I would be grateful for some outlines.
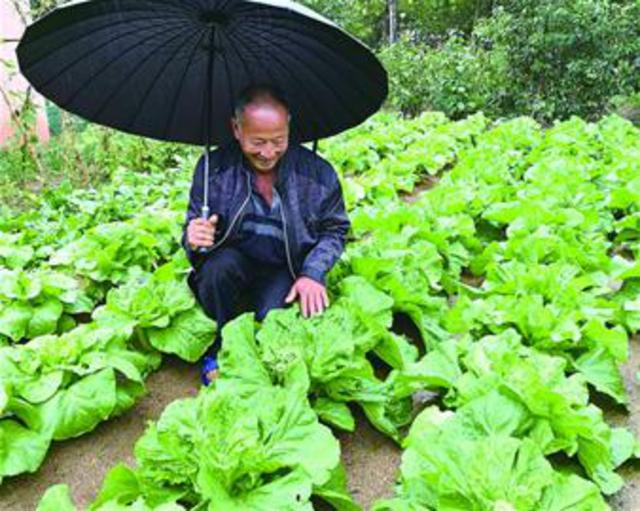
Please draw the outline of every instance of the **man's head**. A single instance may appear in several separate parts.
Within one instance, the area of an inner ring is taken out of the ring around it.
[[[238,141],[244,154],[255,171],[267,174],[273,171],[288,148],[289,138],[289,124],[290,118],[289,109],[286,101],[278,91],[268,86],[255,86],[246,90],[236,103],[232,125],[234,136]]]

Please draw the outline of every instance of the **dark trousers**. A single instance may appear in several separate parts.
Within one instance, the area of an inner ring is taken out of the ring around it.
[[[240,306],[248,303],[252,306],[258,321],[262,321],[271,309],[283,307],[285,299],[293,284],[293,280],[286,266],[275,266],[261,263],[233,247],[225,247],[211,254],[189,280],[191,288],[206,314],[217,322],[218,328],[216,339],[208,354],[215,356],[221,347],[221,330],[224,325],[242,312]]]

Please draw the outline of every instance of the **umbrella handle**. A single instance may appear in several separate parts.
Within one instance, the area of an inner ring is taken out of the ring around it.
[[[207,254],[210,252],[212,247],[198,247],[198,254]],[[209,208],[205,206],[202,210],[202,218],[206,219],[209,218]]]
[[[208,220],[210,216],[209,197],[209,147],[207,143],[204,150],[204,193],[203,204],[201,214],[201,218]],[[212,248],[203,247],[198,248],[198,253],[205,254],[209,252]]]
[[[206,205],[202,207],[201,218],[205,219],[205,220],[209,218],[210,214],[210,209],[208,205]],[[212,247],[198,247],[197,252],[201,254],[206,254],[210,252],[211,248]]]
[[[207,114],[206,126],[204,152],[203,201],[201,216],[203,219],[208,220],[210,214],[209,201],[209,182],[210,166],[209,156],[210,148],[209,143],[211,136],[211,117],[212,83],[214,60],[215,37],[216,33],[215,26],[212,26],[210,37],[211,41],[208,57],[207,76],[207,85],[205,89],[206,116]],[[201,254],[207,254],[212,248],[201,247],[197,250]]]

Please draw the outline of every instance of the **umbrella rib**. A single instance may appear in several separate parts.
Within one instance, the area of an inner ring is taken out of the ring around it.
[[[136,67],[133,72],[125,76],[111,92],[94,113],[94,118],[99,118],[104,110],[115,96],[119,93],[127,82],[140,71],[149,59],[156,54],[154,47],[149,53],[136,63]],[[180,31],[167,40],[162,43],[163,46],[168,44],[180,37],[188,30],[188,28]],[[183,47],[178,44],[178,51]],[[171,57],[173,57],[177,52],[174,52]],[[147,91],[148,94],[149,87]]]
[[[235,99],[233,94],[234,89],[232,75],[229,65],[228,59],[223,58],[224,67],[227,78],[228,89],[228,95],[231,100],[229,104],[229,107],[232,118],[235,113],[233,108]],[[222,30],[219,30],[218,36],[221,42],[220,45],[223,46],[222,41],[224,37],[224,34]]]
[[[199,12],[195,9],[182,0],[163,0],[159,3],[163,3],[165,7],[173,8],[180,13],[184,13],[186,9],[189,12]],[[152,3],[157,3],[155,2],[147,2],[147,4]]]
[[[244,10],[238,9],[237,17],[246,17],[250,19],[277,19],[287,23],[287,28],[295,32],[299,35],[307,39],[316,40],[309,35],[309,31],[300,30],[300,23],[291,17],[290,12],[278,7],[263,5],[257,7],[245,5],[243,6],[248,8]],[[308,17],[309,22],[317,26],[318,29],[336,31],[341,36],[344,41],[356,46],[361,51],[371,54],[371,52],[365,45],[338,26],[333,26]],[[347,59],[343,59],[348,65],[360,71],[360,68]],[[337,55],[342,55],[341,49],[331,47],[331,51]],[[283,25],[275,24],[271,24],[270,28],[279,28]],[[264,15],[257,14],[251,11],[254,9],[264,13]],[[380,65],[372,57],[372,64]],[[332,41],[340,41],[336,38],[332,37]],[[294,12],[295,17],[300,15]],[[327,45],[323,47],[329,48]]]
[[[315,55],[321,60],[330,68],[335,67],[319,52],[315,52],[310,46],[301,44],[301,41],[292,39],[285,34],[282,33],[281,26],[277,25],[270,25],[271,34],[283,38],[292,43],[294,43],[300,47],[301,46],[309,52]],[[370,75],[357,66],[352,63],[349,59],[343,58],[342,54],[333,48],[320,43],[319,48],[330,54],[331,57],[336,56],[345,66],[366,77]],[[355,86],[361,94],[371,99],[378,99],[372,97],[368,88],[361,88],[361,82],[356,81],[354,84]],[[296,33],[306,39],[314,40],[307,35],[306,33],[296,30]],[[249,24],[258,27],[250,21]]]
[[[272,55],[272,58],[277,61],[280,66],[284,69],[289,76],[292,76],[295,81],[299,83],[302,91],[306,90],[303,83],[301,85],[296,76],[288,69],[286,65],[281,62],[278,58]],[[317,114],[319,112],[316,108],[312,100],[310,101],[306,93],[303,94],[306,99],[306,103],[311,105],[311,110],[315,110]],[[326,128],[327,125],[323,119],[321,114],[318,118]],[[254,56],[257,55],[252,51],[250,46],[246,46],[247,50]],[[271,78],[274,83],[277,81],[273,79],[273,76],[267,67],[267,72]],[[235,41],[235,38],[233,38],[232,34],[228,34],[228,37],[233,41]],[[256,57],[256,61],[262,63],[261,59],[258,57]]]
[[[337,25],[330,20],[322,21],[282,6],[274,5],[250,0],[243,2],[242,6],[238,9],[238,14],[248,14],[252,17],[262,18],[276,18],[292,22],[294,25],[299,23],[298,19],[302,18],[318,27],[336,32],[356,44],[369,51],[365,44],[353,36],[339,25]],[[253,12],[257,10],[259,14]]]
[[[85,52],[65,66],[55,74],[39,86],[46,87],[62,75],[88,56],[93,55],[98,50],[106,46],[123,37],[139,32],[139,28],[123,33],[113,37],[101,44],[96,48],[92,48]],[[62,49],[69,45],[77,42],[89,36],[96,35],[89,33],[82,37],[71,41],[67,44],[61,46],[54,49],[51,53],[47,54],[45,58],[49,57],[58,50]],[[26,68],[29,69],[40,62],[44,61],[44,57]],[[153,28],[162,26],[163,27],[166,25],[155,25],[154,23]]]
[[[115,14],[120,15],[138,12],[148,13],[149,9],[139,7],[139,5],[134,5],[127,8],[120,8],[114,11],[110,10],[103,12],[92,12],[88,15],[72,21],[62,27],[55,27],[59,30],[68,30],[77,25],[86,23],[89,20],[99,19],[103,17],[109,17]],[[60,6],[55,10],[48,14],[42,21],[48,24],[55,24],[55,20],[64,16],[66,10],[77,8],[78,5],[68,4]],[[39,37],[28,43],[37,43],[40,39],[49,35],[50,31],[44,29]],[[176,13],[184,14],[184,5],[180,5],[181,9],[176,5],[166,5],[167,7],[176,9]],[[94,1],[91,7],[95,9],[99,8],[98,2]],[[129,23],[132,20],[125,19],[115,24]],[[158,18],[161,16],[151,16],[153,17],[137,18],[138,19],[149,19]],[[90,2],[84,2],[85,6]],[[167,19],[166,15],[162,18]],[[174,15],[173,12],[168,14]]]
[[[104,30],[113,30],[114,27],[121,25],[126,25],[140,21],[155,20],[162,20],[165,24],[167,19],[159,16],[149,16],[132,19],[134,20],[127,19],[117,22],[111,25],[103,25],[90,32],[85,33],[78,37],[70,40],[61,45],[54,48],[47,52],[44,57],[28,64],[24,69],[27,70],[38,64],[41,61],[49,57],[57,52],[66,48],[70,45],[74,44],[87,38],[95,37],[97,32]],[[26,41],[27,47],[32,45],[38,43],[39,39],[32,41]],[[133,33],[140,30],[139,28],[126,33],[128,34]],[[108,43],[118,38],[117,36],[107,42]],[[176,20],[171,20],[169,21],[173,22]],[[179,20],[183,22],[187,20]]]
[[[222,5],[217,9],[221,12],[224,12],[233,0],[225,0],[223,5]]]
[[[227,46],[234,51],[238,58],[241,63],[246,75],[249,79],[249,83],[254,83],[254,75],[251,69],[248,65],[243,55],[237,48],[232,39],[230,34],[223,30],[220,33],[221,38],[227,38],[231,43]],[[225,68],[229,73],[228,59],[224,59],[225,63]],[[229,91],[233,91],[232,87]],[[231,98],[235,101],[235,97]],[[233,92],[231,94],[233,97]]]
[[[158,83],[157,81],[159,78],[166,70],[173,58],[184,48],[185,48],[190,39],[186,38],[185,39],[182,44],[178,46],[175,52],[167,59],[162,67],[158,71],[154,77],[151,81],[150,84],[144,94],[144,99],[140,103],[137,110],[127,126],[130,127],[129,128],[135,124],[146,101],[155,85]],[[200,33],[196,32],[194,39],[198,39],[200,37]],[[196,47],[197,50],[197,44]]]
[[[199,133],[204,141],[204,146],[210,145],[211,133],[207,133],[211,118],[212,112],[212,103],[211,99],[214,93],[215,73],[214,75],[215,63],[215,40],[216,28],[212,27],[206,31],[209,36],[209,50],[207,56],[207,66],[205,76],[205,84],[203,92],[204,103],[201,112],[199,127]]]
[[[242,54],[238,49],[238,48],[242,46],[234,36],[233,38],[233,33],[229,32],[225,34],[232,43],[230,46],[233,49],[240,59],[245,70],[250,79],[250,84],[255,83],[255,76],[253,72]],[[275,80],[270,70],[266,69],[265,71],[269,76],[271,80],[275,82]],[[254,57],[256,53],[253,53],[249,48],[248,50]],[[255,58],[256,62],[261,62],[259,58]]]
[[[150,36],[140,40],[136,40],[133,44],[129,46],[114,58],[108,62],[109,63],[83,81],[83,82],[70,97],[63,103],[66,105],[73,101],[77,96],[85,87],[89,83],[108,69],[115,63],[117,62],[128,53],[137,48],[141,44],[157,36],[159,33],[154,33]],[[163,30],[158,32],[163,34],[167,30]]]
[[[166,122],[163,132],[163,138],[167,138],[167,134],[174,119],[178,102],[178,98],[183,87],[187,73],[187,71],[191,66],[197,50],[207,32],[206,28],[202,28],[196,43],[192,49],[191,54],[187,60],[187,64],[181,77],[179,86],[177,88],[171,106],[171,110]]]
[[[221,37],[226,37],[230,43],[228,47],[234,51],[242,65],[245,72],[245,76],[249,79],[249,84],[256,82],[254,73],[248,64],[243,54],[238,49],[241,45],[237,43],[235,37],[234,39],[231,30],[221,31],[220,32]],[[268,68],[266,72],[269,76],[272,82],[276,82]],[[224,59],[225,63],[225,69],[229,70],[227,59]],[[232,107],[231,112],[231,116],[236,115]],[[231,92],[233,102],[236,99]],[[260,61],[256,57],[256,61]]]
[[[300,18],[309,23],[313,24],[316,29],[329,30],[335,34],[337,33],[342,37],[359,46],[368,52],[371,51],[361,42],[341,27],[328,20],[329,23],[307,16],[294,10],[287,9],[286,7],[264,4],[250,0],[244,2],[237,12],[237,16],[246,16],[263,20],[269,18],[283,20],[290,22],[297,27],[300,23]],[[295,32],[305,35],[305,31],[297,30]]]
[[[322,78],[315,71],[312,67],[307,66],[303,60],[292,54],[288,54],[290,58],[300,63],[302,67],[306,68],[309,72],[317,78],[318,82],[326,86],[329,89],[342,105],[345,110],[350,112],[356,119],[360,115],[355,114],[348,104],[344,100],[336,91],[332,86],[328,86]],[[268,40],[257,32],[250,30],[254,36],[271,46],[278,48],[276,44]],[[286,70],[287,68],[286,64],[281,64]],[[290,71],[289,75],[295,76]],[[302,85],[303,91],[304,89],[304,85]],[[282,59],[278,59],[279,62]]]
[[[361,117],[360,113],[351,107],[351,102],[342,96],[334,86],[332,80],[328,80],[317,72],[314,66],[306,65],[306,60],[291,52],[289,57],[297,61],[313,75],[332,93],[344,110],[350,112],[353,117],[357,118]],[[356,80],[353,84],[355,89],[363,96],[369,98],[369,100],[373,99],[367,89],[361,89],[360,82]],[[271,34],[277,38],[286,41],[289,45],[298,44],[300,48],[300,43],[272,30]],[[317,53],[307,48],[305,48],[311,56],[317,56],[325,65],[329,70],[335,68],[328,62]]]
[[[239,52],[234,43],[236,39],[232,39],[232,26],[229,26],[226,31],[224,30],[221,31],[222,36],[227,38],[231,43],[229,46],[236,54],[241,62],[246,74],[249,78],[250,83],[254,81],[253,73],[247,63],[243,55]]]

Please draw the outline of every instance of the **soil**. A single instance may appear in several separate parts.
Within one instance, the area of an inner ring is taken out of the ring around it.
[[[621,367],[625,386],[630,402],[628,411],[621,407],[607,406],[605,413],[607,420],[612,425],[628,427],[639,439],[640,435],[640,383],[637,376],[640,368],[640,336],[634,336],[630,342],[630,354],[628,362]],[[640,460],[633,460],[624,464],[617,472],[625,479],[625,487],[609,501],[613,509],[625,511],[640,511]]]
[[[0,486],[0,511],[31,511],[36,509],[38,501],[49,486],[61,482],[68,483],[79,509],[83,509],[94,498],[106,472],[119,461],[133,465],[133,446],[144,430],[147,422],[158,417],[168,403],[176,399],[195,395],[199,386],[197,368],[175,359],[167,359],[161,370],[147,380],[148,393],[134,408],[119,418],[103,423],[93,432],[76,439],[54,444],[43,465],[37,473],[8,479]],[[394,443],[373,429],[362,416],[357,416],[358,428],[355,434],[339,434],[350,486],[356,500],[367,510],[378,498],[392,496],[400,460],[400,450]],[[625,384],[631,400],[629,411],[609,406],[607,417],[613,424],[629,426],[636,435],[640,435],[640,388],[635,374],[640,364],[640,339],[634,338],[631,342],[631,358],[623,368]],[[625,488],[610,500],[613,509],[623,511],[640,511],[640,463],[632,462],[624,465],[619,471],[626,481]]]

